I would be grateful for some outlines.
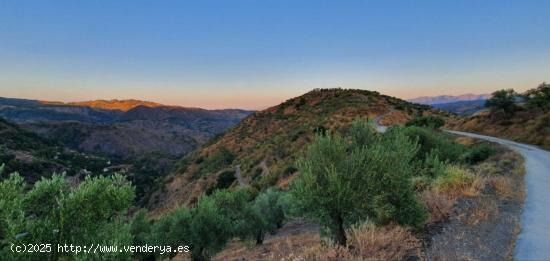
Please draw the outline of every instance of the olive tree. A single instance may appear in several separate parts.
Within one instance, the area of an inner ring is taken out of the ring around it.
[[[350,131],[350,137],[344,137],[337,135],[317,136],[315,140],[306,150],[304,156],[297,162],[300,174],[290,187],[296,207],[305,215],[315,219],[330,231],[332,238],[337,244],[345,245],[347,240],[345,230],[348,226],[367,220],[382,223],[394,221],[400,224],[414,226],[420,225],[426,217],[425,209],[415,198],[410,181],[410,177],[412,169],[412,161],[418,149],[418,145],[408,139],[401,130],[397,128],[389,131],[383,135],[373,134],[371,125],[364,122],[355,122]]]

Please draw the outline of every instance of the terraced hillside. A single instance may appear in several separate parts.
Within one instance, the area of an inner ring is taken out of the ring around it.
[[[182,204],[192,204],[203,194],[218,188],[226,188],[240,184],[249,185],[255,189],[260,190],[275,185],[285,188],[296,173],[294,162],[306,144],[310,143],[316,133],[344,131],[354,119],[361,118],[377,119],[381,125],[403,124],[417,115],[439,114],[445,117],[450,115],[424,105],[415,104],[367,90],[317,89],[300,96],[290,99],[281,104],[253,114],[245,119],[222,136],[210,141],[207,145],[183,158],[178,164],[177,170],[167,176],[162,187],[157,190],[150,199],[149,207],[157,213],[168,211]]]

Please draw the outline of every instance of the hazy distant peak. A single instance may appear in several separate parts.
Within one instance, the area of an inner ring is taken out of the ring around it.
[[[454,96],[449,95],[431,96],[424,96],[411,99],[408,99],[408,101],[416,103],[433,105],[431,104],[438,104],[454,102],[461,101],[484,100],[490,98],[492,94],[475,94],[469,93],[467,94],[460,95]]]

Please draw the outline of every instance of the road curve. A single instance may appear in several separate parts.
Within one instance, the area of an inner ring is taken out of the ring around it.
[[[456,131],[447,131],[447,132],[459,135],[490,141],[504,145],[520,153],[525,159],[526,174],[525,178],[526,190],[526,195],[524,208],[521,219],[521,231],[517,238],[514,256],[514,260],[550,260],[550,152],[534,146],[483,135]]]

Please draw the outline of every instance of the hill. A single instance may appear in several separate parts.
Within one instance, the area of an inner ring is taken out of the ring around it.
[[[427,96],[419,97],[411,99],[408,99],[408,101],[415,103],[431,105],[435,104],[439,104],[455,102],[462,101],[485,100],[487,99],[492,95],[488,94],[463,94],[465,95],[452,96],[448,95],[434,96]]]
[[[438,114],[445,116],[447,115],[428,106],[416,104],[367,90],[317,89],[295,98],[290,99],[281,104],[253,114],[221,136],[185,157],[179,162],[176,170],[165,178],[164,183],[151,197],[149,207],[160,213],[184,204],[193,204],[199,196],[216,188],[223,188],[240,184],[248,184],[259,190],[274,185],[285,187],[296,172],[294,163],[304,147],[313,140],[315,134],[329,131],[336,132],[345,130],[354,119],[367,117],[378,121],[383,125],[403,124],[417,115]]]

